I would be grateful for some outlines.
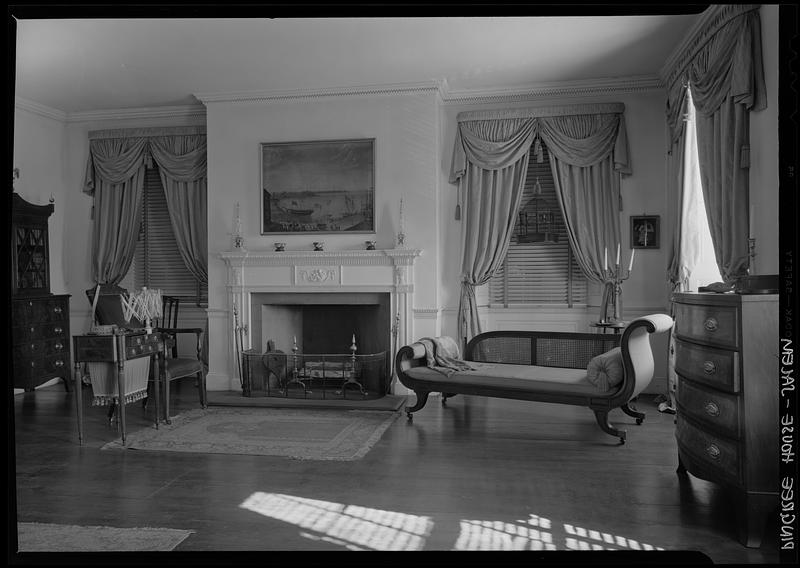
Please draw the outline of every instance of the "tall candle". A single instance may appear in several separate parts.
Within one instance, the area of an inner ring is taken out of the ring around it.
[[[634,257],[635,249],[631,249],[631,253],[629,265],[628,269],[629,273],[632,269]]]
[[[620,262],[620,244],[618,243],[615,266],[619,266]]]
[[[241,236],[242,228],[240,216],[240,206],[238,201],[236,204],[235,231],[235,236]]]
[[[403,203],[403,199],[402,195],[400,199],[399,216],[399,232],[404,234],[404,218]]]
[[[607,248],[608,247],[604,248],[604,270],[606,270],[608,269],[607,258]]]
[[[354,345],[356,341],[355,334],[353,334],[352,338],[352,342]]]

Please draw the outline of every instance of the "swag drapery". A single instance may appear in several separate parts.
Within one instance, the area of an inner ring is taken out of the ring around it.
[[[683,43],[681,48],[665,67],[664,81],[667,86],[666,118],[669,134],[667,166],[668,215],[673,221],[666,225],[674,232],[668,259],[668,277],[675,287],[679,285],[687,271],[691,271],[690,259],[680,257],[683,230],[681,222],[683,163],[686,132],[684,125],[689,85],[696,113],[697,150],[702,188],[717,265],[724,281],[731,282],[747,274],[749,267],[749,112],[766,108],[766,95],[762,59],[759,5],[714,5],[704,12],[694,31]]]
[[[559,206],[566,222],[569,239],[579,265],[589,279],[604,282],[603,260],[605,249],[613,249],[620,241],[619,211],[620,207],[619,174],[630,174],[623,104],[618,103],[459,113],[449,181],[458,184],[459,195],[457,213],[462,219],[462,247],[461,292],[459,304],[459,330],[463,341],[481,331],[474,288],[486,283],[502,264],[507,252],[523,192],[530,148],[537,142],[548,146]]]
[[[94,224],[92,238],[92,272],[96,283],[117,285],[128,271],[133,260],[141,217],[145,169],[152,159],[158,164],[171,220],[180,253],[191,273],[202,282],[207,282],[207,172],[205,127],[177,127],[96,131],[89,132],[90,145],[83,190],[94,197]]]

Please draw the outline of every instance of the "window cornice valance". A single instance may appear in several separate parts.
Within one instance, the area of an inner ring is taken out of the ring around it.
[[[629,162],[623,103],[597,103],[595,104],[569,105],[465,112],[459,113],[449,177],[450,183],[456,183],[466,172],[469,164],[487,170],[499,170],[513,165],[527,154],[534,143],[544,142],[557,159],[574,166],[589,167],[613,154],[613,168],[622,174],[629,175],[631,171]]]
[[[594,104],[560,105],[537,107],[530,107],[514,109],[471,111],[465,111],[457,114],[457,122],[463,122],[477,120],[493,120],[546,117],[597,114],[610,114],[623,113],[625,109],[624,103],[594,103]]]
[[[177,126],[175,127],[151,127],[137,128],[115,129],[88,131],[88,140],[133,138],[184,135],[206,135],[206,126]]]
[[[680,80],[687,66],[717,33],[734,19],[746,13],[760,9],[760,4],[728,4],[724,5],[713,5],[700,15],[699,19],[689,31],[684,39],[666,61],[660,74],[665,85],[669,90],[676,81]]]

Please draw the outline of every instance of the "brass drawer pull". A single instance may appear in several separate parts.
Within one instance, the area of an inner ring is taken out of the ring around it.
[[[711,401],[706,403],[704,408],[707,414],[714,417],[718,417],[720,414],[720,409],[717,404]]]
[[[715,460],[719,460],[719,459],[721,455],[721,451],[718,446],[712,443],[706,450],[709,457]]]
[[[714,317],[710,317],[705,320],[704,324],[704,328],[707,330],[712,332],[717,330],[718,328],[718,322]]]
[[[55,367],[59,368],[63,366],[64,364],[65,363],[61,360],[58,360],[54,362]]]
[[[63,349],[63,344],[62,344],[59,342],[54,345],[54,348],[59,351],[62,349]]]
[[[54,309],[54,313],[59,314],[63,313],[62,312],[62,308],[60,307],[55,307]]]
[[[56,334],[60,334],[63,333],[63,328],[59,327],[55,327],[54,330],[54,331]]]
[[[716,366],[714,362],[712,361],[705,361],[703,365],[703,369],[706,374],[711,375],[715,374],[716,370]]]

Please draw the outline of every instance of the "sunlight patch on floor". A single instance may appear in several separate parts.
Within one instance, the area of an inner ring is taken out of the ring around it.
[[[514,523],[484,520],[460,520],[460,533],[452,550],[488,551],[509,550],[640,550],[644,551],[665,550],[662,548],[621,536],[564,523],[563,532],[554,530],[550,519],[531,514],[528,520],[518,520]]]
[[[265,516],[293,524],[305,530],[299,533],[305,538],[333,543],[351,550],[370,550],[393,551],[422,550],[434,524],[429,517],[402,513],[280,494],[257,492],[250,496],[239,506]]]

